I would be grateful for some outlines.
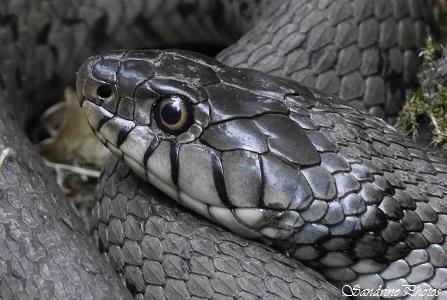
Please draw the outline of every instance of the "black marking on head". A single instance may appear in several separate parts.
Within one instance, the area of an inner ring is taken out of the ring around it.
[[[264,196],[265,180],[264,171],[263,160],[261,159],[261,155],[258,155],[258,159],[260,167],[260,171],[261,179],[260,189],[258,203],[260,203],[260,207],[267,207],[267,206],[264,200]]]
[[[116,147],[119,148],[123,142],[124,142],[131,131],[132,130],[125,130],[128,128],[124,127],[121,127],[119,131],[116,143]]]
[[[94,129],[99,132],[102,126],[107,122],[113,118],[103,115],[101,119],[98,123],[98,127],[96,128]]]
[[[176,187],[177,185],[178,187],[179,169],[179,153],[180,147],[178,143],[174,140],[170,140],[170,151],[171,171],[171,176],[172,180]]]
[[[217,153],[212,152],[212,164],[213,178],[216,189],[219,197],[221,201],[226,207],[231,208],[235,207],[230,201],[227,193],[224,176],[223,172],[223,168],[221,160],[216,154]]]
[[[148,159],[149,159],[152,154],[155,150],[159,143],[159,139],[160,138],[156,137],[151,142],[149,146],[146,150],[144,155],[143,160],[144,167],[147,166]]]

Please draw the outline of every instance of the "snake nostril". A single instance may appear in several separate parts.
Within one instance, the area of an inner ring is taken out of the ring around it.
[[[100,85],[97,89],[97,93],[98,97],[103,98],[101,99],[106,99],[112,96],[113,92],[112,87],[109,85],[102,84],[104,85]]]

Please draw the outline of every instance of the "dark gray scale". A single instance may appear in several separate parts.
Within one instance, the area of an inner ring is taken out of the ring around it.
[[[423,235],[419,232],[408,232],[406,237],[404,241],[406,245],[412,249],[422,249],[428,246],[428,242]]]
[[[437,227],[435,224],[431,223],[425,223],[424,226],[424,230],[423,228],[422,234],[427,240],[430,244],[442,244],[444,243],[446,239],[445,237]]]
[[[373,181],[374,179],[374,177],[370,170],[366,165],[359,163],[354,163],[350,165],[352,170],[351,170],[350,174],[360,181]]]
[[[377,236],[373,233],[365,233],[356,239],[355,243],[354,252],[357,258],[378,258],[385,253],[387,249],[387,245],[381,236]]]
[[[288,209],[295,210],[299,210],[306,209],[313,202],[314,198],[312,190],[303,174],[297,169],[285,163],[275,156],[267,154],[268,155],[261,155],[261,160],[263,184],[262,186],[263,206],[269,208],[284,210]]]
[[[321,247],[326,250],[328,251],[347,250],[351,249],[352,245],[352,238],[344,237],[333,237],[326,241],[322,243],[321,242]]]
[[[211,109],[211,123],[236,118],[251,117],[266,113],[277,113],[286,115],[289,111],[285,103],[275,98],[255,94],[251,92],[232,86],[225,84],[214,84],[206,88]]]
[[[445,206],[445,202],[443,199],[443,198],[434,197],[430,197],[430,199],[428,203],[433,210],[437,213],[438,213],[438,218],[439,220],[437,224],[445,235],[447,232],[447,225],[443,225],[444,223],[442,222],[446,219],[442,214],[442,212],[445,211],[446,207]]]
[[[330,200],[337,196],[337,189],[334,178],[330,172],[321,167],[317,166],[315,167],[307,168],[302,170],[302,172],[310,186],[312,190],[315,197],[324,200]]]
[[[221,63],[217,60],[205,55],[198,53],[188,51],[180,50],[166,50],[162,52],[165,54],[163,55],[170,55],[176,57],[184,58],[189,60],[197,64],[205,65],[214,70],[219,70],[222,68],[226,67],[225,65]]]
[[[189,100],[194,103],[199,103],[204,102],[207,98],[207,94],[206,89],[201,86],[187,81],[185,82],[177,79],[167,78],[153,78],[147,82],[148,86],[154,91],[160,94],[167,95],[178,95],[186,97]]]
[[[421,191],[417,185],[409,185],[406,190],[410,196],[412,198],[416,200],[414,201],[419,201],[428,202],[429,199],[427,194],[425,194],[422,190]]]
[[[119,101],[117,110],[117,114],[121,117],[128,120],[134,120],[135,103],[132,99],[121,97]]]
[[[404,215],[402,219],[401,218],[401,222],[405,229],[408,231],[418,232],[422,230],[424,226],[422,221],[418,215],[413,211],[409,210],[404,210]]]
[[[439,185],[439,186],[443,187],[444,183],[444,182],[437,172],[435,173],[437,174],[429,174],[425,173],[421,174],[421,175],[423,179],[423,183],[425,183],[430,184],[435,186]],[[441,187],[441,189],[437,191],[442,195],[443,194],[443,190]]]
[[[359,135],[359,137],[361,140],[362,145],[364,145],[369,149],[374,149],[375,152],[374,146],[373,148],[371,144],[372,142],[372,138],[365,132],[367,131],[363,131],[361,135]]]
[[[333,128],[334,132],[335,131],[337,130],[333,127],[338,125],[337,124],[337,123],[331,120],[326,113],[312,111],[310,112],[311,116],[310,117],[317,126],[322,127],[329,128]]]
[[[332,130],[333,129],[327,128],[320,128],[319,131],[320,132],[325,135],[326,138],[339,147],[347,147],[349,146],[349,142]]]
[[[340,223],[329,227],[331,236],[343,236],[354,237],[358,235],[361,230],[361,224],[357,216],[348,216]]]
[[[326,254],[326,255],[319,259],[319,262],[326,266],[331,267],[346,267],[351,265],[355,262],[345,253],[337,252],[330,252]]]
[[[366,210],[360,217],[360,221],[362,225],[362,228],[366,231],[378,231],[384,229],[387,225],[387,220],[385,215],[381,209],[376,206],[378,205],[368,205]]]
[[[383,133],[381,133],[374,129],[369,129],[365,132],[371,137],[373,145],[375,148],[377,144],[380,147],[382,145],[388,146],[390,142],[385,138],[384,139]]]
[[[366,118],[362,115],[357,113],[358,114],[355,113],[351,114],[347,114],[343,116],[347,124],[354,125],[351,127],[358,127],[356,128],[366,129],[367,127],[364,122]]]
[[[288,210],[288,211],[281,212],[279,213],[279,217],[277,218],[279,226],[284,225],[293,228],[298,228],[304,225],[304,220],[303,220],[298,212]]]
[[[398,201],[400,206],[404,209],[416,210],[416,203],[413,197],[405,190],[396,190],[396,192],[392,197]]]
[[[151,62],[143,60],[137,60],[127,59],[122,62],[118,71],[117,80],[119,87],[119,92],[122,97],[133,98],[135,92],[135,88],[140,84],[149,79],[153,77],[155,73],[155,66]]]
[[[148,61],[154,63],[159,60],[161,56],[165,53],[164,51],[156,50],[131,50],[126,52],[125,57],[126,59],[139,60],[143,60]]]
[[[316,223],[306,223],[301,229],[298,233],[294,234],[291,238],[295,243],[300,244],[313,244],[318,243],[322,240],[329,235],[329,228],[324,225]]]
[[[437,173],[437,172],[434,166],[425,160],[423,159],[415,158],[412,160],[415,168],[415,171],[419,173],[433,174],[436,175]]]
[[[224,82],[230,85],[241,87],[248,90],[255,91],[261,95],[272,97],[279,99],[283,99],[285,94],[296,94],[309,96],[313,97],[313,95],[308,88],[299,84],[277,77],[271,76],[255,70],[247,69],[239,69],[226,67],[217,73],[218,77]]]
[[[302,110],[304,109],[307,111],[313,107],[314,107],[316,103],[311,99],[307,99],[301,95],[299,94],[288,94],[290,95],[285,95],[284,100],[287,104],[289,107],[291,111],[298,113]]]
[[[315,199],[310,206],[300,213],[300,214],[304,221],[305,221],[309,223],[315,222],[319,222],[326,214],[328,210],[329,206],[327,202],[321,200]]]
[[[403,218],[403,209],[400,204],[394,197],[390,196],[385,196],[380,204],[379,208],[383,211],[387,219],[392,220],[399,220]]]
[[[296,107],[292,107],[289,105],[290,112],[289,116],[292,116],[290,115],[295,114],[302,117],[310,118],[311,114],[310,115],[310,110],[302,108]],[[311,120],[310,122],[312,123],[314,127],[318,128]],[[312,128],[308,128],[306,129],[310,129]]]
[[[429,161],[427,154],[427,151],[421,148],[420,148],[416,145],[411,144],[410,146],[409,144],[408,150],[413,158],[417,158],[425,161]],[[435,164],[431,163],[432,166],[435,166],[433,165]],[[443,166],[445,166],[444,163]]]
[[[303,245],[305,246],[300,246],[295,249],[291,256],[301,261],[311,261],[315,259],[320,255],[320,251],[316,250],[313,246],[309,245]]]
[[[396,243],[404,240],[406,236],[407,233],[402,224],[398,222],[392,221],[388,221],[388,223],[387,227],[383,230],[382,230],[380,234],[385,241],[389,244]]]
[[[246,150],[255,152],[260,154],[268,152],[268,147],[267,138],[255,124],[252,119],[238,119],[212,125],[205,129],[200,137],[201,142],[215,149],[218,149],[222,151],[227,150]]]
[[[360,137],[359,144],[358,142],[358,147],[363,150],[364,155],[362,157],[367,159],[368,161],[372,159],[372,157],[381,157],[381,155],[373,145],[369,139],[369,136],[366,133],[362,132],[363,133],[359,135]],[[364,138],[366,135],[368,138]]]
[[[337,202],[332,201],[328,203],[328,209],[326,214],[322,220],[321,222],[324,224],[330,225],[334,225],[339,223],[343,221],[345,217],[342,206],[341,204]]]
[[[289,117],[301,127],[304,129],[312,130],[316,130],[320,129],[316,126],[310,118],[306,116],[303,116],[294,112],[289,113]]]
[[[347,147],[341,147],[339,152],[338,153],[341,157],[349,163],[352,164],[361,164],[362,160],[362,153],[358,151],[357,150],[357,149],[353,147],[356,144],[349,143]]]
[[[376,118],[365,118],[363,121],[364,126],[367,128],[368,128],[368,133],[370,129],[378,134],[383,134],[384,130],[384,129],[387,125],[383,120]]]
[[[364,200],[358,195],[354,193],[350,193],[352,194],[347,195],[339,200],[339,201],[342,206],[344,213],[349,216],[350,215],[358,215],[363,214],[366,210],[366,204]]]
[[[320,163],[319,153],[312,144],[305,132],[299,125],[286,116],[273,114],[256,117],[254,120],[255,125],[267,136],[267,140],[270,152],[275,155],[294,165],[303,166],[315,165]],[[284,141],[289,141],[286,143],[282,142]]]
[[[339,278],[343,278],[348,281],[350,281],[354,280],[358,278],[358,274],[350,269],[345,267],[340,267],[342,268],[327,268],[327,270],[325,270],[325,275],[329,278],[334,280],[338,280]]]
[[[399,242],[392,244],[388,245],[388,248],[383,257],[390,262],[395,261],[402,258],[407,254],[411,252],[411,248],[405,243],[407,242]]]
[[[321,161],[321,166],[330,172],[334,174],[334,173],[339,172],[350,171],[351,169],[350,165],[339,155],[334,153],[323,153],[320,155]]]
[[[383,170],[384,170],[381,165],[382,164],[379,164],[374,161],[374,157],[373,157],[369,160],[366,159],[362,160],[362,164],[366,170],[372,174],[377,175],[383,175]]]
[[[361,187],[360,183],[359,182],[355,177],[348,173],[338,173],[340,174],[335,174],[334,177],[336,183],[337,189],[337,197],[342,197],[348,194],[353,192],[357,192]]]
[[[314,146],[317,151],[322,152],[338,152],[338,147],[328,140],[322,133],[315,131],[309,130],[305,131],[309,139]]]
[[[372,157],[373,153],[368,152],[368,149],[359,144],[363,142],[359,140],[356,142],[354,142],[350,143],[349,149],[350,149],[353,156],[359,157],[363,160],[370,160]]]
[[[202,86],[206,86],[215,83],[219,83],[220,79],[216,76],[216,72],[212,69],[204,64],[198,63],[190,59],[177,55],[173,54],[165,53],[157,63],[156,76],[159,77],[174,77],[180,79],[184,79],[187,81],[191,81],[196,83]]]
[[[120,62],[119,60],[115,59],[103,59],[94,64],[92,68],[92,74],[96,79],[104,81],[108,83],[115,84],[117,81],[117,73],[119,68]]]
[[[399,145],[405,148],[408,148],[407,144],[414,144],[414,142],[408,137],[404,135],[403,135],[394,128],[388,125],[389,126],[384,127],[384,132],[388,134],[386,134],[386,138],[391,142]]]
[[[413,173],[411,173],[401,169],[396,169],[395,168],[394,173],[404,184],[407,184],[407,187],[411,185],[418,184],[418,182],[422,181],[422,177],[420,175]]]
[[[423,173],[421,177],[422,177],[424,181],[419,183],[418,186],[421,190],[423,190],[425,195],[429,196],[442,197],[444,193],[433,184],[426,179],[426,175],[425,177]]]
[[[150,112],[153,105],[160,95],[154,91],[150,88],[148,83],[146,82],[137,87],[135,91],[133,100],[135,108],[134,109],[134,118],[137,124],[143,124],[147,125],[151,123],[151,116]]]
[[[322,95],[321,101],[313,101],[314,98],[315,100],[315,96],[309,96],[303,95],[304,100],[305,99],[311,103],[313,103],[313,107],[312,110],[316,112],[322,113],[329,114],[333,113],[338,114],[338,110],[331,104],[338,101],[340,101],[330,96]],[[318,93],[318,91],[312,89],[312,93]]]
[[[383,155],[387,155],[394,158],[398,157],[405,160],[410,160],[411,162],[411,155],[408,150],[404,146],[391,142],[389,146],[387,148],[387,152]]]
[[[383,199],[384,195],[382,191],[379,190],[376,186],[369,182],[363,182],[362,184],[362,188],[358,193],[359,196],[368,204],[380,204]]]
[[[222,164],[224,172],[224,178],[229,200],[235,207],[260,207],[260,201],[262,190],[262,176],[261,172],[260,159],[258,155],[249,151],[238,150],[234,151],[224,151],[222,154]]]
[[[386,194],[394,194],[394,188],[392,188],[387,180],[382,176],[378,175],[374,175],[374,181],[372,184],[378,189]]]
[[[337,142],[341,141],[352,142],[357,143],[359,140],[358,136],[352,129],[348,127],[344,124],[339,122],[336,122],[333,129],[331,131],[335,134]]]

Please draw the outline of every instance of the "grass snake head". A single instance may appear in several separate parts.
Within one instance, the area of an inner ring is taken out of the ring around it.
[[[79,70],[77,80],[78,98],[92,129],[106,146],[125,161],[135,172],[183,205],[245,237],[262,239],[322,272],[331,280],[373,286],[387,284],[394,279],[389,274],[393,264],[409,264],[405,258],[428,249],[438,256],[446,257],[445,263],[435,257],[431,263],[443,270],[447,265],[447,256],[444,244],[446,231],[437,225],[447,211],[441,203],[447,192],[447,168],[442,160],[426,152],[401,133],[381,120],[362,113],[344,102],[294,82],[252,70],[231,68],[205,56],[183,51],[160,50],[128,51],[122,50],[91,57]],[[442,276],[434,271],[420,280]],[[411,267],[404,268],[401,277],[410,276]],[[431,286],[444,288],[441,283]]]

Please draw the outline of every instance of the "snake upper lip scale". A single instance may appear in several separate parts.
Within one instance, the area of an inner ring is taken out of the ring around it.
[[[294,82],[251,70],[228,67],[208,57],[183,51],[115,51],[90,58],[78,71],[77,90],[81,105],[92,128],[104,144],[120,157],[138,174],[183,205],[245,237],[261,239],[321,272],[332,281],[370,289],[400,290],[399,296],[403,296],[407,285],[435,296],[447,297],[447,225],[447,208],[444,203],[447,196],[447,166],[444,160],[431,154],[385,122],[354,109],[344,102]]]

